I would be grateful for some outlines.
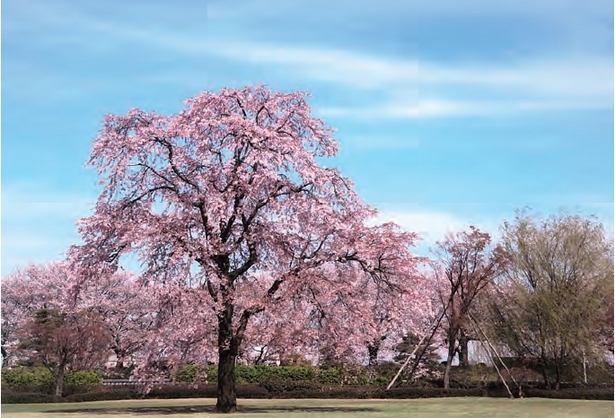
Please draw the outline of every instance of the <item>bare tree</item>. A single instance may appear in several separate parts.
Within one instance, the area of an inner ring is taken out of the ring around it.
[[[504,272],[509,258],[506,252],[499,246],[491,247],[491,236],[475,227],[471,226],[469,231],[448,235],[444,241],[438,243],[436,251],[437,257],[434,267],[437,277],[441,280],[440,296],[445,312],[445,329],[447,349],[447,359],[444,377],[444,387],[448,389],[450,382],[450,370],[452,361],[456,354],[459,354],[460,365],[468,366],[468,342],[475,338],[470,332],[471,327],[468,326],[469,315],[477,297],[493,280]]]

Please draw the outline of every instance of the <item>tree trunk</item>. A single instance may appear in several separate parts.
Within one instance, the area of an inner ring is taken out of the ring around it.
[[[445,370],[444,375],[443,381],[444,389],[449,389],[450,385],[450,373],[452,361],[455,353],[455,338],[449,335],[448,344],[448,351]]]
[[[555,369],[556,375],[555,390],[559,390],[560,389],[561,373],[559,361],[558,363],[556,359],[557,364],[556,362]]]
[[[548,376],[547,366],[544,361],[543,359],[541,362],[541,371],[545,385],[546,389],[550,391],[551,387]]]
[[[381,341],[377,340],[373,343],[367,345],[368,353],[369,357],[368,362],[368,366],[372,367],[376,365],[377,363],[377,359],[380,346],[380,342]]]
[[[116,356],[116,363],[114,368],[115,372],[119,375],[120,374],[124,371],[124,364],[123,360],[124,356],[120,352],[119,350],[114,350],[114,352]]]
[[[7,362],[8,354],[4,346],[2,346],[0,350],[1,350],[2,360],[2,368],[8,367],[7,366]]]
[[[233,331],[233,314],[234,308],[232,303],[228,303],[225,309],[218,318],[218,368],[217,401],[215,411],[221,413],[230,413],[235,412],[237,408],[236,391],[235,364],[238,354],[241,341],[243,335],[235,335]]]
[[[468,353],[468,346],[469,340],[464,330],[460,330],[459,343],[459,350],[458,348],[459,356],[459,364],[461,367],[465,367],[469,366]]]
[[[217,395],[216,412],[227,413],[235,412],[237,407],[236,394],[235,369],[236,353],[234,356],[230,349],[229,349],[219,351]]]
[[[255,359],[254,364],[255,365],[260,365],[264,363],[265,359],[265,355],[266,347],[268,346],[262,346],[259,351],[259,354],[257,358]]]
[[[62,362],[58,367],[56,371],[54,390],[54,395],[60,397],[62,396],[63,388],[63,384],[65,373],[65,366]]]
[[[125,372],[125,368],[123,363],[122,361],[118,361],[114,369],[116,374],[119,375],[123,376]]]

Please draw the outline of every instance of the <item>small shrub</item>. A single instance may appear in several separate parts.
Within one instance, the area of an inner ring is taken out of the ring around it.
[[[337,385],[341,384],[344,378],[344,372],[342,369],[335,367],[329,367],[325,368],[319,368],[317,372],[317,379],[319,383],[326,385]]]
[[[65,379],[64,384],[74,386],[93,386],[102,384],[103,380],[101,375],[99,371],[93,370],[80,370],[76,371],[72,371],[68,373]]]
[[[97,387],[100,391],[103,380],[101,374],[95,370],[81,370],[77,371],[70,371],[65,378],[63,394],[67,396],[79,393],[83,393],[92,391]]]
[[[18,367],[10,369],[2,369],[1,380],[3,389],[15,392],[42,393],[51,393],[54,383],[54,379],[50,371],[46,367],[40,366],[35,368],[23,367]]]
[[[384,361],[377,364],[373,366],[368,366],[366,370],[371,371],[370,375],[371,375],[370,383],[379,386],[386,386],[393,378],[399,370],[400,366],[398,363],[388,361]]]
[[[208,367],[196,364],[189,364],[182,366],[174,376],[174,381],[181,383],[203,383],[207,382],[211,380],[211,373],[209,373]],[[217,368],[215,374],[217,379]]]

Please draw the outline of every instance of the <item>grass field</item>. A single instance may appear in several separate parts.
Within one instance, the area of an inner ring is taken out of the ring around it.
[[[611,401],[562,400],[537,398],[512,400],[495,398],[441,398],[437,399],[387,400],[239,400],[239,407],[243,412],[229,415],[254,418],[290,416],[294,418],[308,417],[313,418],[372,418],[395,417],[447,418],[460,417],[493,418],[531,417],[548,418],[600,418],[613,417],[614,405]],[[215,402],[213,399],[182,399],[178,400],[136,400],[78,403],[50,404],[2,405],[2,418],[76,418],[84,416],[95,416],[109,418],[139,417],[144,418],[193,418],[219,416],[210,412]]]

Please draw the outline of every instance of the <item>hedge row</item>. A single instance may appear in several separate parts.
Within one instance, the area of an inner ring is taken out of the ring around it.
[[[457,388],[445,390],[440,388],[428,387],[403,387],[384,390],[365,385],[343,386],[313,386],[309,388],[301,388],[290,391],[273,393],[258,385],[237,385],[237,397],[242,398],[279,398],[283,399],[300,398],[316,398],[359,399],[376,398],[399,399],[449,397],[508,397],[508,393],[500,388],[477,388],[471,389]],[[76,394],[61,398],[38,393],[18,393],[6,391],[2,391],[2,403],[79,402],[143,398],[156,399],[199,398],[212,398],[216,396],[216,386],[211,384],[205,385],[183,385],[165,386],[156,388],[144,395],[135,389],[120,388]],[[535,389],[525,389],[525,397],[580,399],[612,400],[614,396],[613,387],[607,388],[563,389],[558,391]]]
[[[280,391],[293,390],[284,386],[296,382],[312,381],[322,385],[365,385],[386,386],[399,369],[399,364],[388,362],[383,362],[371,368],[360,366],[354,368],[346,369],[339,367],[319,367],[307,365],[299,366],[272,366],[258,365],[254,366],[242,365],[236,365],[236,376],[238,384],[258,384],[265,387],[269,390]],[[485,382],[498,380],[498,376],[494,368],[481,365],[466,367],[457,367],[451,370],[451,388],[471,389],[483,386]],[[217,379],[217,365],[206,366],[192,364],[182,366],[172,378],[175,382],[184,383],[215,383]],[[543,381],[542,375],[526,367],[513,367],[511,371],[518,382],[522,381],[532,385],[539,384]],[[604,371],[602,366],[592,367],[592,374],[591,382],[612,382],[613,378],[612,368]],[[435,381],[420,383],[425,386],[439,386]],[[278,386],[279,390],[272,387]]]
[[[3,391],[16,392],[35,394],[51,394],[53,391],[54,379],[51,373],[47,368],[41,366],[36,368],[20,367],[9,369],[2,369],[1,378],[2,387]],[[78,371],[69,371],[66,375],[64,381],[64,395],[71,395],[76,393],[89,391],[96,387],[101,385],[103,381],[102,376],[98,371],[92,370],[82,370]]]
[[[525,397],[531,397],[551,398],[560,399],[577,399],[600,400],[608,400],[612,401],[614,398],[614,391],[613,387],[607,388],[591,388],[587,389],[581,388],[572,388],[556,390],[534,389],[529,389],[525,390]]]
[[[364,384],[368,384],[368,379],[364,370],[360,368],[355,371],[348,371],[341,368],[331,367],[297,366],[272,366],[258,365],[254,366],[242,365],[237,365],[235,370],[238,384],[259,384],[275,382],[288,382],[293,381],[297,382],[312,381],[325,385],[340,385],[350,380]],[[174,376],[174,381],[181,383],[200,383],[217,381],[217,365],[211,365],[207,366],[192,364],[182,366]]]
[[[64,400],[55,396],[41,393],[15,392],[5,390],[1,390],[1,403],[4,404],[43,403],[48,403],[61,402]]]

